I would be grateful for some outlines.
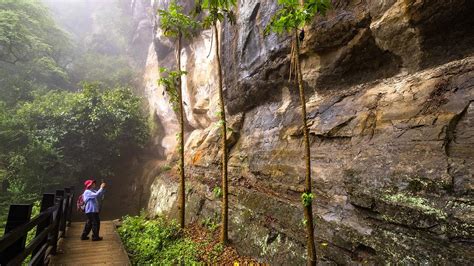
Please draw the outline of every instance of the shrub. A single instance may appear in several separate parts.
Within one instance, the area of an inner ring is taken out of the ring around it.
[[[191,240],[184,237],[179,225],[176,221],[168,221],[163,217],[159,217],[153,220],[149,220],[143,216],[126,216],[121,227],[118,230],[123,242],[131,257],[132,264],[137,265],[147,265],[154,264],[165,265],[190,264],[194,265],[199,264],[199,245]]]

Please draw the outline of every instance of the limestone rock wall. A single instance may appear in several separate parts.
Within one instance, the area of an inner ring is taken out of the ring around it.
[[[305,30],[302,61],[307,90],[315,200],[316,234],[319,258],[323,261],[344,264],[368,262],[374,264],[391,262],[414,263],[468,264],[473,261],[474,201],[474,28],[474,2],[467,0],[440,1],[426,0],[333,0],[334,9],[324,18],[317,18]],[[272,35],[264,37],[263,30],[277,8],[274,0],[239,0],[236,25],[223,24],[221,29],[226,105],[231,121],[230,148],[230,237],[241,253],[257,257],[272,264],[301,265],[305,263],[305,231],[302,224],[303,212],[300,195],[303,190],[304,170],[302,136],[297,89],[289,80],[289,37]],[[209,218],[218,220],[220,201],[211,191],[220,184],[217,116],[217,98],[212,33],[206,30],[187,42],[181,53],[183,68],[187,71],[185,93],[187,126],[186,157],[188,184],[187,213],[189,222]],[[146,93],[159,130],[154,143],[164,152],[156,156],[172,162],[175,158],[176,118],[162,89],[157,84],[159,66],[172,67],[175,63],[174,44],[163,37],[155,23],[155,38],[150,48],[145,78],[148,82]],[[176,213],[176,174],[167,167],[152,167],[146,176],[152,176],[148,208],[151,213]],[[164,8],[169,1],[154,1],[154,8]],[[188,10],[192,1],[182,1]]]

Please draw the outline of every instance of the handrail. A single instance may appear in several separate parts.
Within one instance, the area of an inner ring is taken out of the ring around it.
[[[32,253],[34,249],[41,245],[41,241],[39,241],[47,237],[50,232],[52,231],[53,227],[51,227],[46,230],[42,231],[39,236],[36,237],[23,251],[11,260],[9,261],[7,265],[17,265],[21,264],[26,257]],[[46,246],[47,248],[47,244],[43,244]]]
[[[41,212],[31,220],[31,215],[32,205],[10,205],[10,208],[4,235],[0,239],[0,265],[20,265],[31,253],[31,259],[28,265],[42,265],[47,264],[50,255],[56,254],[57,248],[58,238],[65,237],[66,233],[66,228],[71,224],[71,217],[74,195],[73,188],[66,188],[63,190],[57,190],[55,194],[43,194],[41,205]],[[25,246],[28,232],[36,227],[36,236]]]
[[[50,214],[58,208],[58,206],[54,206],[49,208],[46,211],[41,213],[32,220],[31,221],[16,228],[12,231],[9,232],[2,237],[0,239],[0,250],[3,250],[12,244],[23,236],[25,231],[28,232],[40,223],[44,221],[48,218]]]

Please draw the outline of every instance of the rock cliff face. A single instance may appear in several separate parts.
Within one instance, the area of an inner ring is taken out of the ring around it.
[[[431,0],[333,0],[334,9],[324,18],[316,18],[306,30],[302,58],[304,77],[307,87],[315,200],[316,234],[319,258],[323,261],[344,264],[363,262],[439,263],[468,264],[473,261],[474,221],[474,21],[474,2],[467,0],[437,1]],[[301,120],[296,86],[288,81],[290,44],[288,37],[272,35],[264,37],[263,30],[277,8],[274,0],[239,0],[236,25],[223,24],[221,30],[226,102],[231,119],[230,150],[230,238],[240,252],[273,264],[305,264],[305,231],[302,224],[303,212],[300,195],[303,190],[304,172]],[[217,100],[212,33],[205,30],[186,44],[182,51],[182,66],[189,74],[184,78],[187,126],[186,161],[188,182],[187,221],[200,221],[206,218],[218,219],[220,201],[211,191],[220,184],[217,116]],[[167,167],[158,167],[155,160],[175,160],[176,117],[162,89],[157,84],[159,66],[171,66],[175,63],[174,44],[163,37],[156,25],[160,18],[155,18],[155,36],[149,52],[145,77],[147,85],[146,95],[158,126],[155,140],[157,155],[148,165],[144,174],[150,182],[143,187],[149,196],[147,207],[152,214],[177,212],[175,173]],[[155,8],[164,8],[169,1],[154,1]],[[191,0],[182,2],[189,9]]]

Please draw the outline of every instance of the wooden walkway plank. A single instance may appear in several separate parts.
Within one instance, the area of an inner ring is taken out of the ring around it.
[[[74,265],[127,265],[131,265],[126,252],[123,247],[121,240],[112,221],[101,221],[100,235],[103,236],[103,241],[79,240],[83,229],[84,223],[72,223],[67,232],[66,237],[60,241],[58,248],[58,254],[51,259],[51,265],[59,266]]]

